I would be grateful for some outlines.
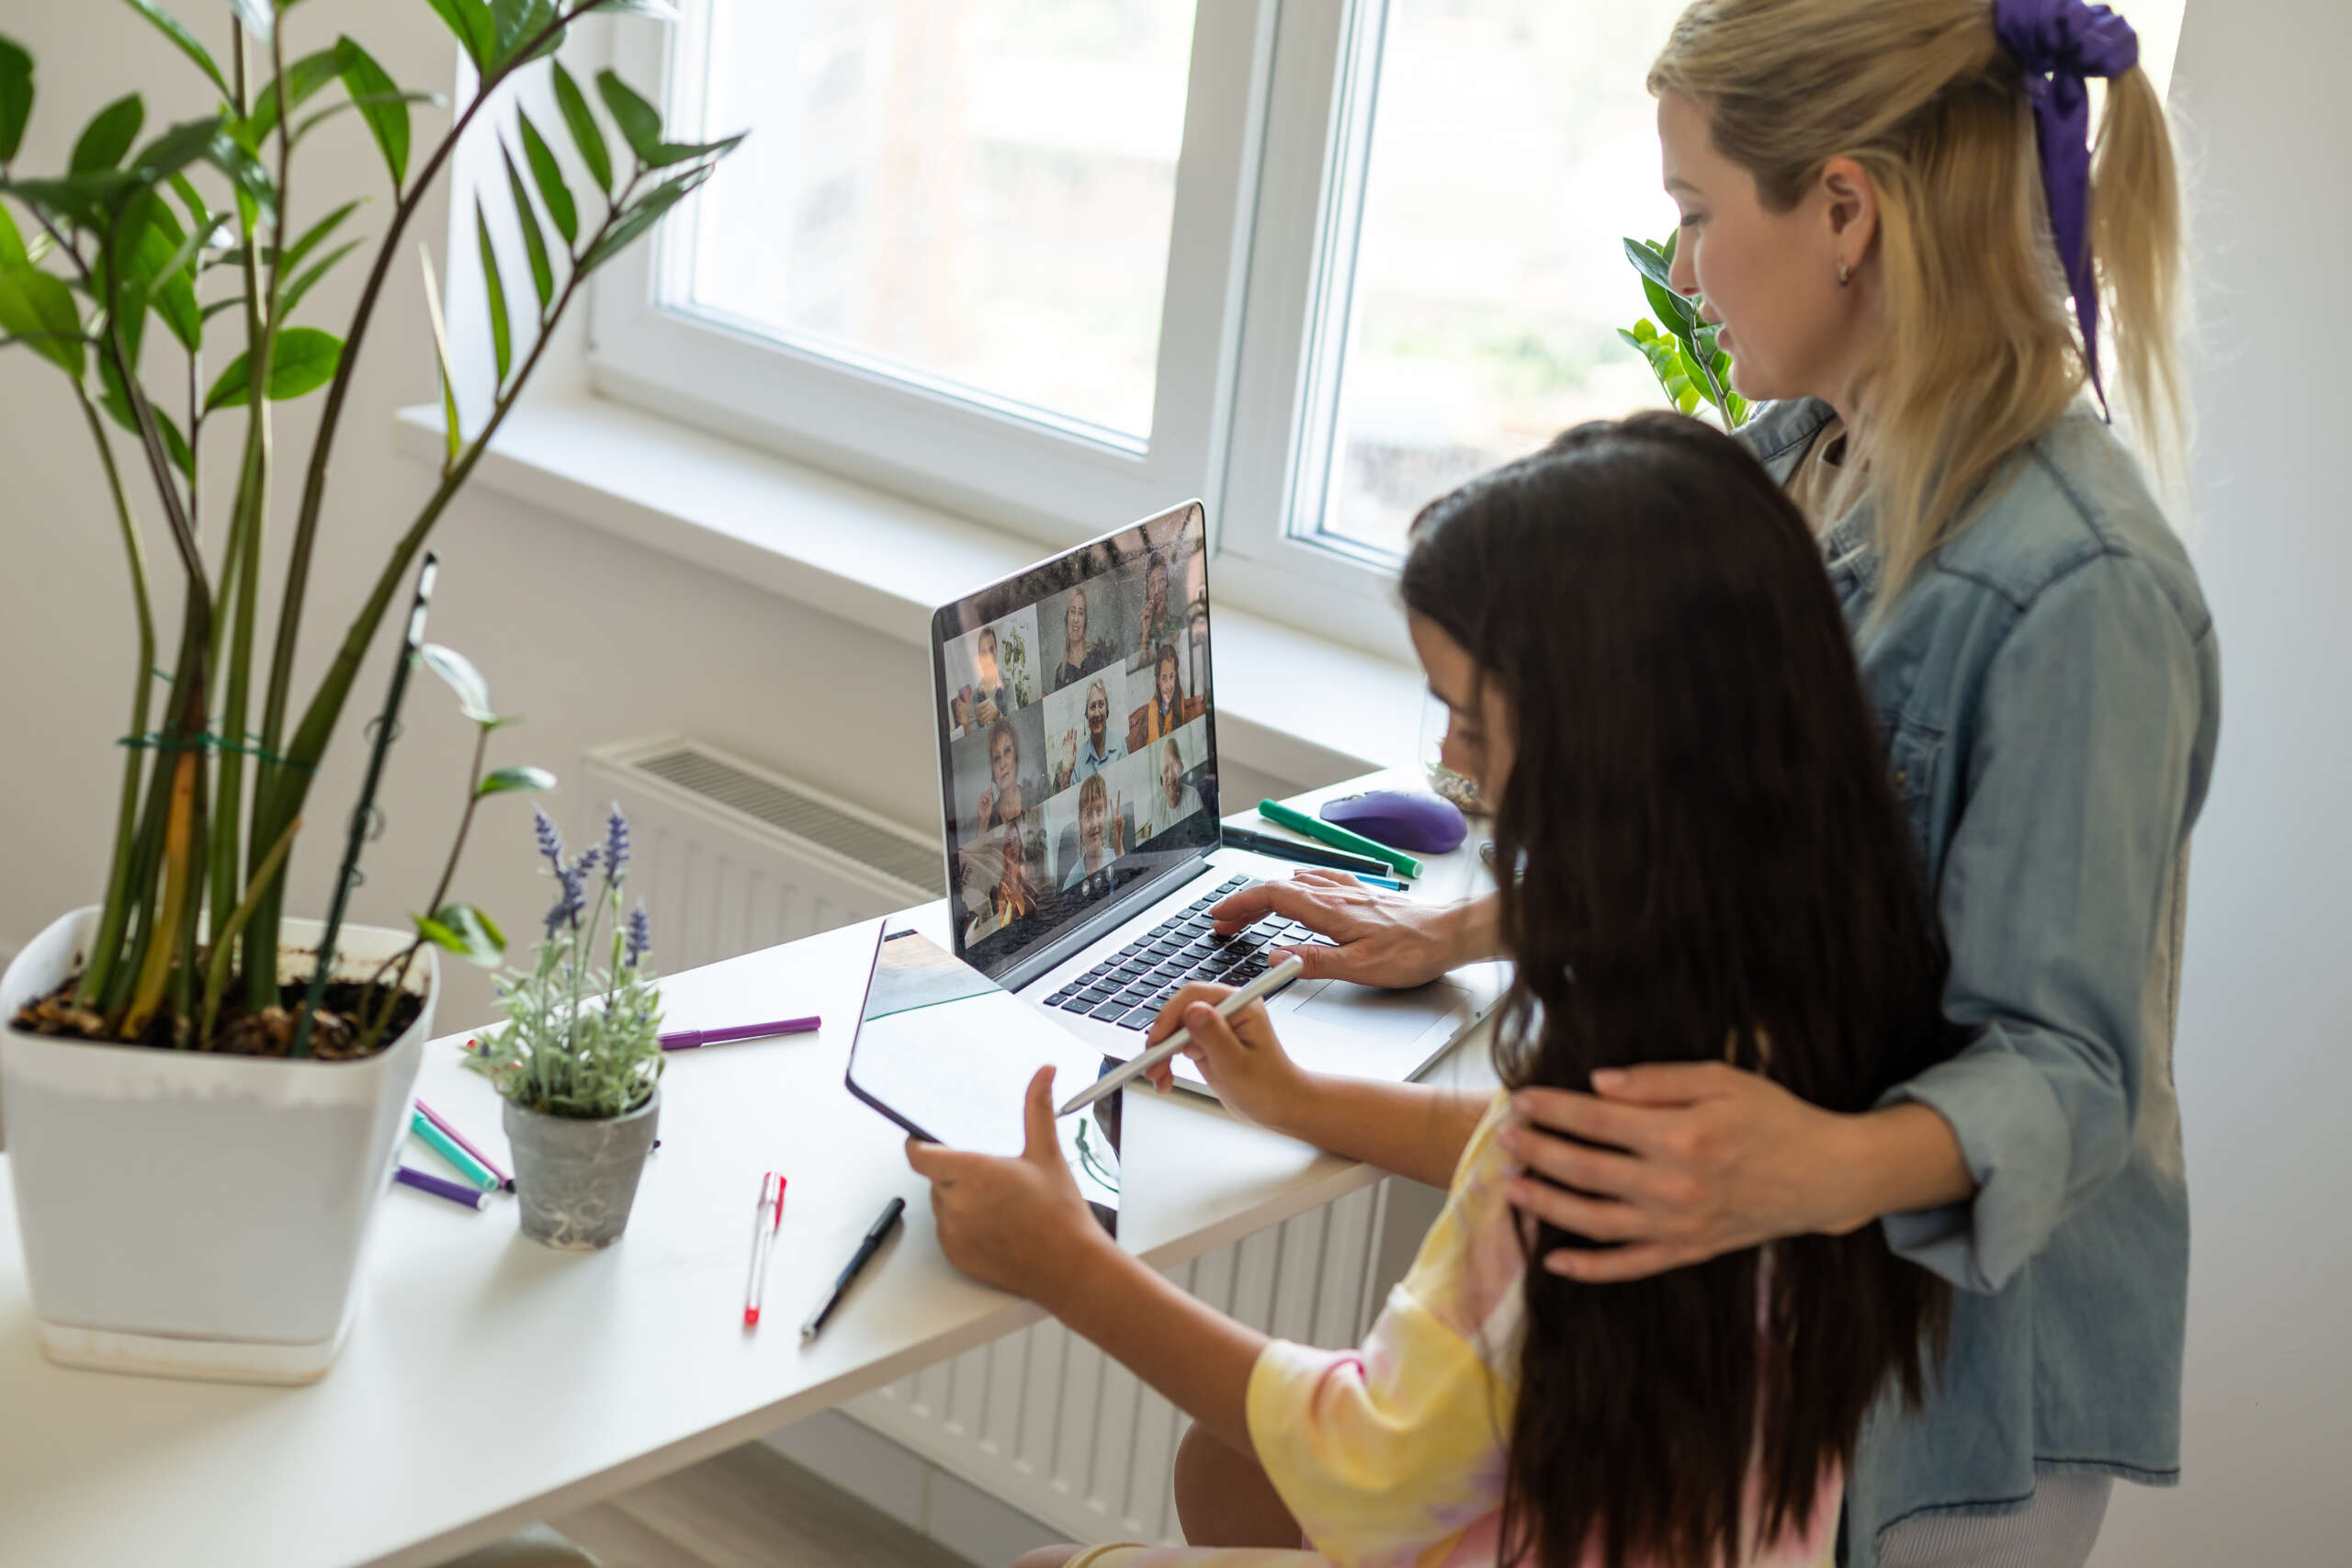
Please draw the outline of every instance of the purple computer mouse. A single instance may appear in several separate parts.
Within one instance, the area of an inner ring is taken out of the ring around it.
[[[1430,793],[1382,790],[1330,800],[1319,808],[1322,818],[1396,849],[1418,853],[1442,853],[1453,850],[1466,838],[1466,825],[1461,811],[1451,803]]]

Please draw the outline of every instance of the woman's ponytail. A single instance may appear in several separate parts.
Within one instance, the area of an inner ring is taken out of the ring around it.
[[[2177,483],[2184,467],[2184,406],[2177,365],[2183,223],[2180,184],[2165,108],[2145,70],[2134,68],[2108,83],[2093,170],[2091,230],[2093,257],[2112,328],[2116,382],[2124,413],[2138,446],[2167,488]]]

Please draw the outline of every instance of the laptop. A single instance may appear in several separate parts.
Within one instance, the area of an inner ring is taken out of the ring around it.
[[[1146,1032],[1169,997],[1193,979],[1243,985],[1268,967],[1267,948],[1327,941],[1278,917],[1219,940],[1206,913],[1216,901],[1253,881],[1289,878],[1294,864],[1223,844],[1204,507],[1195,500],[1063,553],[939,608],[933,618],[933,670],[954,954],[1106,1057],[1123,1061],[1144,1048]],[[1494,965],[1479,965],[1414,990],[1394,991],[1329,980],[1296,980],[1267,1001],[1285,1049],[1307,1069],[1400,1081],[1419,1075],[1494,1005],[1502,987]],[[1178,1059],[1178,1081],[1206,1091],[1191,1063]]]

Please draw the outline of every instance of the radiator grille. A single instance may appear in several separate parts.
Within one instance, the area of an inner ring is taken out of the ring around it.
[[[909,841],[903,834],[878,828],[845,813],[840,806],[750,771],[706,748],[689,743],[635,760],[635,767],[712,802],[904,881],[935,897],[944,893],[943,858],[936,848]]]

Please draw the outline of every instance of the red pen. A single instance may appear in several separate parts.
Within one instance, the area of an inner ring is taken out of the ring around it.
[[[755,1213],[752,1249],[743,1320],[745,1329],[756,1328],[760,1319],[764,1280],[774,1236],[780,1228],[786,1179],[774,1171],[763,1173]]]

